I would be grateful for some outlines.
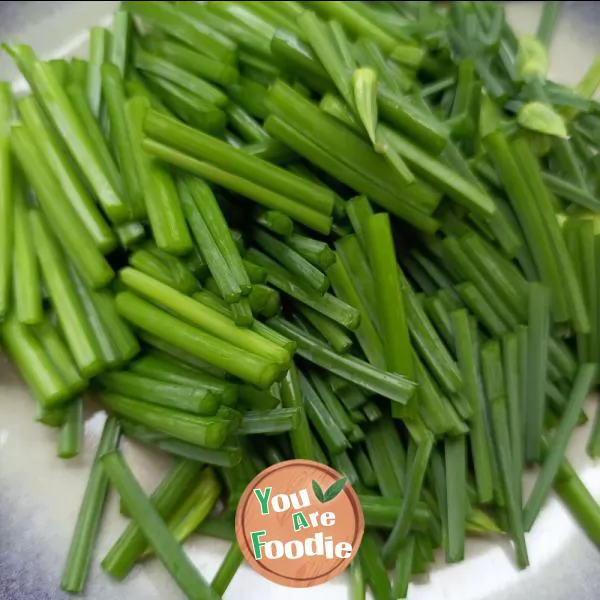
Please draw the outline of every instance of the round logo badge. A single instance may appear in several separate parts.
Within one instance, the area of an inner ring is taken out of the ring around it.
[[[282,585],[300,588],[315,586],[329,581],[347,568],[358,551],[364,531],[364,520],[358,496],[342,475],[326,465],[306,460],[291,460],[271,466],[259,474],[248,486],[240,500],[236,514],[236,536],[247,562],[265,578]]]

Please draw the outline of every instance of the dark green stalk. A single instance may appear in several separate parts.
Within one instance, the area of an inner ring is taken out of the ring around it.
[[[383,345],[371,316],[374,312],[374,293],[372,289],[372,281],[369,272],[364,273],[369,277],[361,277],[358,264],[355,260],[346,267],[341,245],[338,245],[338,252],[342,260],[337,261],[329,268],[328,273],[333,288],[337,296],[359,311],[360,321],[355,333],[362,350],[370,363],[381,369],[385,369],[385,361]],[[367,304],[364,300],[370,290],[373,301]],[[361,264],[369,266],[363,254]]]
[[[217,449],[223,445],[228,434],[228,422],[218,417],[205,417],[132,399],[118,394],[104,392],[102,396],[102,402],[110,410],[127,418],[132,419],[163,433],[190,443],[213,449]]]
[[[554,486],[556,491],[565,505],[593,543],[600,548],[600,507],[587,488],[578,476],[570,464],[565,460],[560,465],[557,477]],[[547,452],[548,448],[546,444],[543,452]]]
[[[218,397],[212,392],[204,388],[187,387],[179,384],[165,383],[126,372],[116,372],[103,375],[100,380],[103,386],[114,392],[151,403],[205,416],[210,416],[216,414],[219,404]]]
[[[284,433],[292,431],[298,427],[300,420],[300,410],[297,406],[292,408],[285,408],[263,411],[251,411],[244,413],[241,425],[238,430],[238,434],[243,435],[273,434]]]
[[[529,184],[533,197],[537,204],[540,215],[543,220],[547,234],[550,239],[555,260],[559,268],[561,278],[564,282],[563,289],[566,302],[575,330],[581,333],[587,333],[590,329],[590,307],[586,308],[582,286],[577,280],[564,238],[557,221],[551,197],[543,181],[538,161],[525,140],[521,139],[511,143],[511,148],[523,175]]]
[[[149,498],[159,515],[164,518],[169,518],[179,505],[186,497],[197,479],[201,464],[186,460],[179,460],[167,474]],[[106,555],[101,564],[103,569],[115,578],[122,579],[128,574],[142,554],[146,546],[146,540],[138,525],[132,521]]]
[[[119,452],[111,452],[102,457],[102,464],[111,482],[117,489],[127,508],[145,536],[148,543],[171,574],[184,593],[190,598],[212,600],[218,600],[219,596],[213,591],[195,568],[157,511],[146,496]]]
[[[511,452],[510,434],[506,408],[506,399],[503,395],[493,398],[489,398],[491,418],[494,435],[496,456],[506,507],[506,512],[511,534],[514,540],[518,566],[523,569],[527,567],[529,562],[524,532],[523,514],[521,508],[522,499],[515,483],[514,468],[514,458]]]
[[[365,577],[375,600],[392,600],[392,596],[389,578],[385,565],[381,557],[380,550],[381,543],[376,534],[370,532],[366,532],[362,541],[358,557],[361,563]]]
[[[162,167],[148,157],[143,151],[139,150],[143,138],[142,130],[144,117],[148,109],[148,104],[146,100],[135,96],[126,103],[126,111],[134,147],[139,149],[134,155],[143,190],[151,228],[155,240],[158,247],[173,254],[179,255],[187,253],[192,247],[192,241],[185,220],[181,203],[171,175]]]
[[[150,51],[164,58],[195,75],[207,81],[226,87],[234,85],[238,82],[239,74],[235,66],[202,54],[185,45],[168,38],[148,36],[145,41]]]
[[[123,8],[132,14],[141,18],[191,47],[202,51],[202,53],[219,60],[226,62],[231,62],[235,61],[236,45],[230,39],[204,23],[172,5],[159,2],[148,2],[143,6],[133,1],[123,2]]]
[[[34,325],[40,323],[43,317],[41,282],[34,241],[31,230],[29,219],[29,211],[26,205],[24,183],[21,179],[17,179],[13,186],[13,217],[14,230],[13,235],[14,239],[12,284],[16,315],[20,322],[27,325]]]
[[[414,379],[415,373],[412,355],[412,347],[407,322],[404,296],[398,276],[398,268],[389,218],[386,214],[379,214],[370,218],[367,227],[367,243],[369,260],[372,269],[374,285],[374,293],[378,309],[384,349],[386,367],[388,371],[399,373],[408,379]]]
[[[415,548],[415,535],[409,535],[405,541],[401,545],[396,559],[394,577],[392,588],[393,597],[399,599],[403,599],[407,597],[409,584],[411,579]]]
[[[485,145],[501,178],[514,210],[523,229],[537,268],[544,282],[552,292],[553,308],[556,320],[561,321],[566,319],[566,301],[564,297],[564,288],[557,264],[554,259],[551,240],[545,228],[544,222],[527,181],[523,175],[507,141],[500,131],[488,135],[485,139]]]
[[[545,387],[548,358],[548,340],[550,333],[550,296],[546,287],[535,283],[530,286],[528,334],[528,350],[527,389],[528,387],[526,421],[527,433],[525,443],[525,453],[528,461],[538,461],[541,455],[541,441],[546,404],[545,399]]]
[[[242,455],[239,446],[223,446],[218,449],[205,448],[180,440],[171,437],[134,422],[122,419],[121,421],[124,434],[150,447],[159,449],[173,456],[190,460],[202,464],[209,464],[225,468],[231,468],[240,463]]]
[[[105,423],[92,466],[75,526],[60,584],[62,590],[72,593],[81,593],[84,589],[91,564],[92,555],[102,516],[109,482],[101,460],[103,456],[116,450],[120,434],[119,425],[116,419],[109,417]]]
[[[13,227],[13,173],[11,161],[11,125],[13,105],[11,86],[5,82],[0,82],[0,241],[0,318],[4,318],[7,314],[10,302],[10,287],[13,279],[11,266],[13,257],[12,245]]]

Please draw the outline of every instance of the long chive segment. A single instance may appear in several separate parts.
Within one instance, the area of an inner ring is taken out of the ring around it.
[[[420,494],[434,442],[433,436],[430,434],[424,437],[419,443],[414,458],[407,475],[406,494],[403,500],[402,508],[397,520],[382,550],[382,555],[385,563],[391,561],[398,551],[409,532],[417,502]]]
[[[102,397],[102,403],[110,410],[129,419],[136,420],[142,424],[155,429],[178,439],[209,448],[214,449],[222,446],[229,432],[229,422],[217,416],[202,416],[171,408],[148,403],[110,392],[103,392]]]
[[[82,183],[73,167],[68,154],[62,149],[60,139],[54,131],[53,126],[45,117],[39,105],[33,97],[26,97],[19,101],[18,107],[24,123],[43,153],[68,200],[99,249],[103,252],[107,252],[113,249],[116,243],[115,237],[104,217]]]
[[[209,186],[196,179],[188,178],[187,183],[190,191],[209,231],[238,285],[243,295],[248,295],[252,289],[250,281],[237,248],[233,240],[227,224],[215,197]]]
[[[467,462],[466,451],[466,441],[463,435],[445,442],[445,456],[447,489],[448,533],[446,561],[450,563],[458,562],[464,559],[466,522],[466,508],[467,504],[466,493],[466,466]]]
[[[380,370],[361,360],[343,355],[339,355],[322,343],[316,338],[304,332],[299,328],[281,318],[274,318],[268,322],[274,329],[296,341],[298,345],[297,351],[301,356],[323,368],[368,390],[381,395],[395,402],[405,404],[414,392],[415,384],[398,375]]]
[[[36,89],[40,95],[47,110],[74,158],[95,192],[109,218],[116,223],[122,223],[127,221],[129,217],[129,212],[121,197],[119,190],[115,189],[111,180],[107,175],[87,135],[82,129],[82,125],[67,96],[54,74],[50,65],[38,61],[34,67],[33,75]]]
[[[180,255],[189,252],[192,248],[192,243],[189,231],[186,225],[182,207],[172,177],[163,167],[146,155],[141,146],[143,135],[143,124],[146,112],[150,109],[147,100],[140,97],[132,97],[127,102],[125,108],[132,144],[133,155],[142,188],[151,229],[157,246],[161,249],[173,254]]]
[[[116,299],[118,311],[127,320],[151,334],[197,357],[223,369],[261,388],[265,389],[271,385],[282,371],[281,365],[267,361],[255,354],[242,350],[172,316],[142,299],[129,293],[120,293]]]
[[[26,204],[24,184],[23,180],[17,179],[14,183],[13,199],[14,203],[14,246],[13,263],[14,267],[12,275],[13,293],[16,314],[20,322],[27,325],[39,324],[43,320],[42,289],[34,239],[32,235],[28,208]]]
[[[103,369],[104,361],[81,301],[71,280],[57,241],[53,237],[43,216],[39,211],[30,211],[33,234],[37,244],[37,251],[42,273],[60,323],[69,347],[80,370],[86,376],[95,375]]]
[[[10,148],[10,128],[12,116],[12,94],[10,84],[0,81],[0,318],[4,318],[8,310],[10,295],[12,252],[12,241],[13,229],[12,225],[13,213],[12,170]]]
[[[142,146],[149,154],[213,183],[252,199],[266,208],[280,211],[296,221],[323,234],[329,234],[332,224],[332,218],[288,197],[235,174],[225,168],[221,168],[210,162],[201,161],[161,143],[151,139],[144,139]]]
[[[395,174],[388,165],[366,142],[326,115],[279,80],[269,90],[269,97],[275,109],[275,114],[269,117],[265,125],[267,131],[322,168],[361,193],[368,195],[391,212],[398,215],[426,231],[433,232],[437,229],[437,223],[427,215],[431,204],[423,211],[420,205],[431,200],[434,208],[438,201],[424,186],[417,183],[402,189],[405,202],[399,204],[395,195],[398,182]],[[342,149],[353,148],[352,154],[340,154]]]
[[[133,149],[133,140],[125,111],[126,101],[121,72],[116,65],[105,63],[101,69],[102,90],[108,111],[111,135],[117,155],[126,195],[126,202],[132,219],[143,219],[146,214],[146,210],[140,176],[136,164],[135,153]]]
[[[405,311],[403,293],[398,276],[398,269],[389,219],[384,213],[371,217],[367,225],[368,231],[368,248],[375,286],[375,293],[379,310],[387,370],[402,375],[408,379],[414,379],[415,375],[412,353],[412,349]]]
[[[543,220],[527,182],[511,152],[510,147],[502,133],[498,131],[489,135],[485,139],[486,147],[501,176],[513,209],[529,242],[531,252],[542,281],[552,292],[553,308],[557,321],[563,321],[566,317],[566,303],[561,278],[554,258],[550,240],[545,230]]]
[[[11,147],[28,180],[36,193],[41,207],[69,256],[88,283],[96,288],[106,285],[115,274],[93,241],[65,196],[49,165],[28,130],[23,125],[14,125],[11,132]]]
[[[333,192],[277,167],[242,152],[214,138],[158,113],[151,111],[146,115],[145,126],[146,133],[155,140],[172,146],[180,151],[188,153],[196,159],[210,162],[241,177],[312,208],[325,215],[331,215],[335,199]]]
[[[367,531],[364,535],[358,557],[361,563],[364,573],[365,578],[374,596],[378,600],[390,600],[392,599],[390,582],[386,567],[381,557],[380,550],[380,541],[375,533]]]
[[[138,2],[128,1],[123,3],[123,9],[139,17],[193,48],[201,49],[204,54],[214,58],[228,63],[235,59],[236,53],[236,45],[230,39],[216,31],[211,27],[195,19],[186,18],[183,12],[176,9],[173,5],[152,1],[142,6]]]
[[[108,373],[100,378],[102,385],[114,392],[147,402],[205,416],[215,415],[220,405],[217,395],[205,388],[187,386],[159,381],[124,371]]]
[[[219,596],[212,590],[193,565],[169,530],[167,526],[151,503],[134,477],[130,469],[119,452],[112,452],[102,457],[102,464],[111,482],[118,491],[134,521],[138,524],[147,541],[161,561],[169,571],[184,593],[190,598],[210,600],[218,600]]]
[[[351,587],[350,598],[352,600],[366,600],[366,584],[362,566],[358,557],[358,555],[352,562],[350,566]]]
[[[567,306],[575,331],[585,333],[590,329],[591,316],[589,312],[592,308],[585,305],[583,291],[585,285],[577,281],[572,263],[565,243],[565,239],[560,230],[551,197],[544,183],[538,161],[527,143],[523,140],[516,140],[511,143],[511,149],[524,176],[528,181],[532,194],[544,223],[547,234],[551,242],[553,254],[560,271],[560,275],[564,280],[564,295]]]
[[[168,519],[187,495],[196,481],[202,464],[187,460],[179,460],[170,470],[150,497],[151,502],[160,516]],[[115,578],[122,579],[127,575],[144,552],[147,544],[144,536],[137,523],[132,522],[126,528],[101,562],[103,570]]]
[[[78,516],[61,580],[61,589],[73,593],[81,593],[84,589],[88,574],[95,542],[102,517],[103,509],[108,487],[108,480],[102,461],[103,456],[116,450],[120,433],[118,421],[110,416],[105,423],[94,460]]]
[[[548,289],[541,285],[535,283],[530,286],[529,306],[528,347],[529,354],[527,375],[528,389],[526,421],[526,429],[527,433],[525,448],[527,461],[535,461],[539,459],[541,451],[541,441],[545,412],[545,386],[548,356],[548,341],[550,325],[550,301]]]
[[[512,452],[506,402],[505,388],[500,345],[497,341],[489,341],[482,349],[482,370],[484,374],[486,395],[488,402],[493,434],[495,452],[502,489],[502,493],[506,506],[506,514],[515,545],[518,566],[525,569],[529,563],[524,534],[523,514],[521,508],[520,487],[516,485],[514,474],[515,462]]]
[[[120,280],[132,290],[159,305],[163,306],[179,316],[209,333],[233,345],[268,359],[285,364],[289,362],[290,356],[286,350],[250,330],[240,329],[228,318],[178,291],[136,270],[127,267],[119,273]]]
[[[281,383],[281,403],[284,408],[297,408],[300,412],[297,426],[289,432],[294,457],[297,459],[314,460],[314,456],[313,445],[307,417],[307,411],[301,390],[299,373],[294,363],[292,363],[287,373],[285,378]]]
[[[77,398],[71,402],[66,411],[66,418],[65,422],[62,426],[59,436],[58,453],[58,458],[71,459],[78,455],[82,444],[84,424],[83,419],[83,398]]]
[[[579,369],[573,384],[569,399],[569,403],[556,431],[551,440],[551,444],[548,451],[530,497],[527,502],[524,513],[525,525],[527,531],[531,528],[541,509],[542,505],[551,489],[562,461],[569,437],[575,427],[584,403],[596,375],[597,369],[596,364],[584,364]]]
[[[517,562],[520,568],[528,567],[529,562],[524,535],[524,528],[521,504],[512,474],[513,465],[514,461],[510,451],[510,441],[508,423],[506,413],[505,398],[499,397],[491,400],[492,421],[500,473],[502,480],[504,496],[507,504],[507,515],[514,539],[516,548]]]

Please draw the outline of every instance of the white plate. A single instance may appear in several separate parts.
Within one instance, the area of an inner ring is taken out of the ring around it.
[[[104,415],[91,415],[86,425],[85,451],[78,459],[62,462],[56,458],[56,433],[33,422],[34,408],[30,396],[7,361],[0,356],[0,600],[47,600],[67,597],[58,590],[60,574]],[[552,497],[527,540],[532,567],[523,573],[515,571],[510,543],[498,541],[469,540],[466,562],[451,566],[444,565],[441,557],[429,576],[411,585],[410,600],[519,600],[558,599],[593,600],[600,598],[600,556],[556,499]],[[94,24],[105,22],[118,2],[10,2],[0,3],[0,40],[30,43],[42,57],[51,58],[80,51],[85,45],[85,31]],[[118,599],[151,600],[182,597],[157,560],[137,568],[127,582],[116,584],[100,571],[98,563],[127,522],[118,513],[117,501],[111,496],[85,598],[92,600]],[[552,52],[552,78],[574,84],[599,50],[600,10],[594,2],[568,3]],[[245,565],[237,574],[225,596],[226,600],[281,600],[341,600],[347,598],[346,575],[318,588],[299,590],[280,587],[265,580]],[[125,442],[125,454],[147,490],[157,484],[168,465],[166,458]],[[185,547],[204,576],[211,579],[227,549],[226,542],[196,536]],[[584,449],[589,429],[579,429],[569,450],[569,457],[596,498],[600,499],[600,468],[586,457]],[[508,11],[518,31],[534,31],[540,3],[512,3]],[[16,79],[17,74],[7,58],[0,55],[0,79]],[[593,416],[594,401],[589,404],[589,414]]]

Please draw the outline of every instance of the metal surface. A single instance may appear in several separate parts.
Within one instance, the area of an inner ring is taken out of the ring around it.
[[[62,462],[56,458],[56,433],[33,422],[34,408],[30,396],[7,361],[0,356],[0,600],[51,600],[68,598],[58,590],[61,569],[103,419],[103,414],[90,415],[86,428],[85,452],[75,461]],[[532,567],[521,574],[514,569],[511,545],[493,540],[469,540],[466,562],[446,567],[441,558],[429,577],[411,585],[410,600],[526,600],[597,600],[600,596],[600,554],[585,537],[555,498],[551,499],[528,539]],[[0,2],[0,41],[20,41],[32,44],[41,57],[49,58],[79,51],[85,46],[85,29],[107,18],[117,2],[62,2]],[[111,497],[86,595],[90,600],[153,600],[182,597],[156,560],[138,568],[125,583],[113,583],[97,565],[126,522],[119,514],[116,499]],[[551,76],[566,83],[575,83],[600,48],[600,2],[567,2],[553,50]],[[318,588],[303,590],[285,589],[263,580],[251,569],[242,567],[224,598],[251,600],[299,599],[341,600],[347,597],[345,576]],[[124,451],[147,490],[157,483],[168,464],[166,459],[127,443]],[[194,538],[185,546],[204,576],[211,579],[226,551],[227,543],[207,538]],[[600,499],[600,466],[586,458],[584,448],[588,427],[578,431],[568,453],[593,495]],[[510,18],[519,31],[532,31],[537,21],[539,2],[510,3]],[[16,72],[5,56],[0,56],[0,79],[16,79]],[[590,416],[596,402],[589,402]]]

